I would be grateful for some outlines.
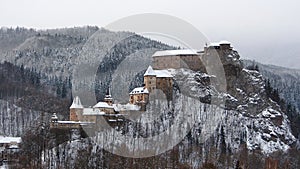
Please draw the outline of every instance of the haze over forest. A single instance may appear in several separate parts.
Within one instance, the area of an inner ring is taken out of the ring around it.
[[[213,0],[209,1],[160,1],[156,0],[150,1],[140,1],[136,0],[128,1],[105,1],[89,0],[84,2],[77,0],[67,0],[61,1],[55,0],[49,1],[45,1],[30,0],[26,1],[8,0],[1,0],[0,13],[0,27],[21,27],[41,29],[69,27],[88,25],[95,25],[102,27],[118,19],[135,14],[146,13],[158,13],[171,15],[182,19],[192,24],[198,29],[211,41],[229,40],[244,58],[257,61],[268,64],[273,64],[281,66],[300,69],[300,49],[298,46],[300,37],[299,24],[294,17],[300,15],[298,8],[300,1],[290,0],[284,2],[277,0],[271,0],[261,1],[257,0],[247,1],[230,0],[230,1]]]

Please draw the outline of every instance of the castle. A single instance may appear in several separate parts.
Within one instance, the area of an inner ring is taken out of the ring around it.
[[[144,105],[148,103],[149,98],[149,94],[154,93],[156,89],[157,90],[161,90],[164,94],[170,98],[172,95],[173,77],[168,70],[153,70],[152,66],[149,66],[144,75],[144,86],[142,87],[138,87],[132,90],[129,94],[130,96],[129,103],[141,106],[143,108]]]
[[[231,52],[232,48],[229,42],[225,41],[221,41],[220,43],[214,43],[208,46],[205,46],[203,51],[198,52],[194,50],[185,49],[183,50],[172,50],[158,51],[154,53],[152,66],[149,66],[144,75],[144,86],[134,88],[129,94],[129,104],[114,104],[113,99],[110,94],[110,90],[108,89],[104,99],[92,107],[87,108],[82,105],[79,96],[75,97],[71,106],[70,107],[70,114],[69,121],[59,121],[55,113],[51,118],[50,128],[80,128],[81,125],[88,125],[97,123],[99,117],[104,117],[109,122],[115,123],[124,121],[126,115],[132,111],[145,111],[151,95],[162,91],[168,100],[172,100],[173,92],[173,77],[170,72],[171,69],[187,68],[196,71],[206,72],[205,66],[202,62],[202,57],[208,57],[216,52],[221,57]]]
[[[166,70],[154,70],[150,65],[144,75],[144,85],[141,87],[137,87],[132,90],[129,94],[129,104],[114,104],[113,99],[110,93],[110,89],[109,88],[106,94],[104,100],[99,102],[92,107],[84,107],[81,103],[80,98],[77,96],[75,97],[71,106],[70,105],[69,121],[59,121],[57,115],[53,114],[51,118],[50,128],[63,128],[67,129],[72,128],[79,128],[83,125],[91,125],[97,123],[99,117],[103,117],[109,122],[124,122],[124,116],[132,111],[146,111],[146,106],[149,100],[149,95],[159,89],[161,90],[170,97],[172,96],[172,88],[173,82],[172,75]]]

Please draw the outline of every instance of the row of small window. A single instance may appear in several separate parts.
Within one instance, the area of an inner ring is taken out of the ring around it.
[[[134,91],[131,93],[143,93],[145,91],[143,90],[139,91]]]

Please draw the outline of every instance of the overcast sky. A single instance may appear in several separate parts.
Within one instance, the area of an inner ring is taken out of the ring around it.
[[[181,0],[177,1],[161,0],[110,0],[106,1],[94,0],[11,0],[0,0],[0,26],[14,27],[19,26],[42,29],[49,28],[68,27],[90,25],[104,26],[118,19],[135,14],[148,13],[157,13],[166,14],[178,17],[192,24],[207,36],[212,41],[226,40],[231,41],[233,45],[244,58],[254,59],[261,62],[296,68],[300,69],[300,33],[299,10],[300,4],[300,0],[235,0]]]

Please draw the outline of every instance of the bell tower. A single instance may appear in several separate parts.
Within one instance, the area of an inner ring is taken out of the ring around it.
[[[113,103],[113,98],[111,96],[110,88],[108,88],[105,96],[104,101],[105,102],[109,105],[111,106]]]

